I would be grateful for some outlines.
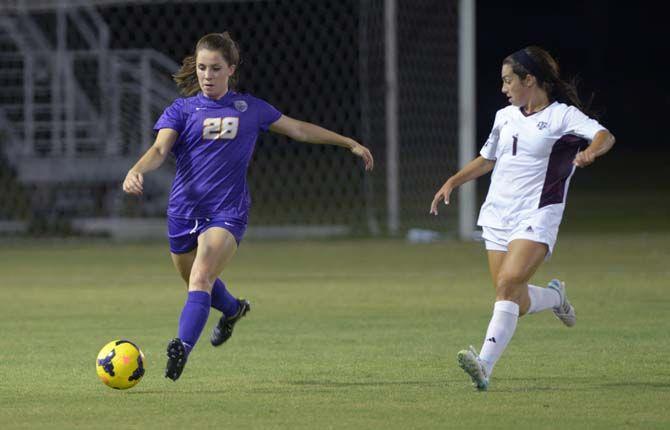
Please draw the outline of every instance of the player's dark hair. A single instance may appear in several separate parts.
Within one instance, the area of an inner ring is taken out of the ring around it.
[[[181,66],[178,72],[173,75],[173,79],[176,83],[181,93],[186,96],[191,96],[198,92],[200,89],[197,77],[196,62],[196,57],[199,50],[204,49],[220,52],[223,58],[229,66],[239,66],[240,59],[239,50],[237,44],[227,32],[221,33],[211,33],[204,36],[197,42],[194,53],[184,58]],[[237,75],[235,74],[229,78],[229,88],[234,89],[237,82]]]
[[[503,64],[508,64],[516,75],[523,79],[529,74],[533,75],[537,80],[539,86],[545,90],[551,102],[555,100],[566,104],[573,105],[592,118],[596,118],[597,114],[591,109],[593,94],[585,104],[579,97],[577,87],[580,81],[575,77],[568,81],[561,79],[559,66],[557,61],[545,50],[537,46],[528,46],[508,56],[503,60]]]

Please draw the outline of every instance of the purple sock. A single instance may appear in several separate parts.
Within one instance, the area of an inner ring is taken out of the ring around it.
[[[207,321],[211,303],[211,299],[210,294],[204,291],[189,291],[187,300],[183,308],[179,321],[178,337],[182,340],[185,345],[187,354],[193,349]]]
[[[223,282],[217,278],[213,285],[211,299],[211,307],[212,307],[222,312],[227,317],[231,317],[237,313],[239,306],[237,299],[228,292]]]

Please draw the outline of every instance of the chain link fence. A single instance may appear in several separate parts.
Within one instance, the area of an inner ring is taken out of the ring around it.
[[[253,200],[251,226],[341,226],[340,232],[357,235],[386,233],[387,191],[385,117],[386,101],[384,0],[279,0],[275,1],[172,2],[114,1],[72,3],[59,14],[56,2],[41,1],[39,9],[0,10],[0,42],[4,58],[0,66],[0,85],[8,89],[0,99],[0,222],[6,234],[24,231],[34,236],[82,233],[80,220],[163,218],[173,169],[169,162],[159,173],[148,173],[147,196],[140,200],[122,195],[120,185],[126,171],[151,143],[151,125],[171,99],[178,96],[168,77],[204,33],[229,31],[241,48],[238,90],[265,99],[289,117],[310,121],[356,139],[372,149],[376,162],[375,172],[366,175],[359,161],[342,148],[296,143],[278,135],[264,134],[259,138],[248,176]],[[414,227],[440,229],[444,224],[426,215],[434,191],[458,163],[458,112],[457,93],[458,1],[397,0],[397,26],[399,94],[399,170],[401,231]],[[45,51],[47,65],[25,66]],[[24,30],[42,36],[30,38],[16,36]],[[40,101],[34,91],[46,93]]]

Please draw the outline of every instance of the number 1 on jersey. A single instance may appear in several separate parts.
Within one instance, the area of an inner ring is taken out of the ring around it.
[[[517,152],[517,148],[518,136],[516,133],[514,136],[513,134],[513,142],[512,155],[515,156]]]

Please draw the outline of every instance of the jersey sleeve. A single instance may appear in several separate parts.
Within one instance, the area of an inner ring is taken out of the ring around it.
[[[500,132],[500,128],[502,125],[502,114],[498,111],[495,117],[493,127],[490,133],[488,138],[480,151],[480,155],[484,158],[490,160],[496,160],[497,158],[496,153],[497,151]]]
[[[594,137],[596,133],[602,130],[607,130],[595,120],[587,116],[574,106],[570,106],[567,111],[564,118],[564,134],[576,135],[577,136],[586,139],[590,142]]]
[[[183,109],[185,102],[183,98],[178,98],[171,105],[167,107],[154,125],[154,130],[157,131],[164,128],[172,129],[181,134],[185,126],[185,117]]]
[[[258,114],[259,122],[259,126],[262,131],[267,132],[270,126],[279,119],[283,114],[272,105],[265,101],[260,99],[256,99],[256,106]]]

